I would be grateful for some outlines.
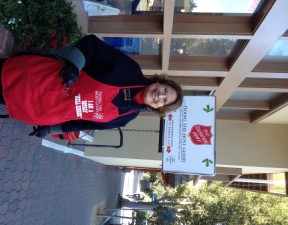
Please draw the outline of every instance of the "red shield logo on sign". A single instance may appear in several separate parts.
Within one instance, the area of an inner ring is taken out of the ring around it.
[[[167,146],[166,152],[169,153],[171,152],[171,150],[170,146]]]
[[[211,145],[211,139],[213,135],[212,136],[211,130],[212,126],[208,126],[200,125],[197,124],[192,127],[190,132],[189,135],[192,142],[193,143],[197,145]]]

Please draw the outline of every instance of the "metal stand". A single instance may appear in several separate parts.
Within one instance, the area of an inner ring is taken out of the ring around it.
[[[165,120],[162,117],[160,120],[159,130],[151,130],[133,129],[124,129],[118,128],[105,130],[108,131],[118,131],[120,136],[120,141],[119,145],[105,145],[89,144],[85,144],[73,143],[70,141],[68,142],[68,146],[78,146],[93,147],[112,148],[121,148],[123,145],[123,131],[138,132],[151,132],[158,133],[159,135],[158,152],[162,152],[163,146],[163,137]]]
[[[68,142],[68,146],[79,146],[92,147],[96,147],[111,148],[121,148],[123,145],[123,133],[121,129],[122,128],[117,128],[119,132],[120,137],[120,141],[119,145],[105,145],[89,144],[83,144],[71,143],[71,141]]]

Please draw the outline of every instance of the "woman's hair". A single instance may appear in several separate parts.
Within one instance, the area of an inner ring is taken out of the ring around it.
[[[165,105],[161,107],[155,109],[155,108],[148,106],[154,113],[162,117],[164,117],[167,112],[174,110],[178,108],[182,105],[183,99],[183,92],[181,86],[173,80],[167,79],[167,75],[163,74],[159,75],[154,75],[150,78],[151,83],[159,83],[167,85],[171,87],[175,90],[176,94],[176,100],[172,103],[168,105]]]

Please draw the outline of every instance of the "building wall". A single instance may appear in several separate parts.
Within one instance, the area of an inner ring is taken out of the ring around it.
[[[288,167],[288,125],[264,124],[252,124],[245,122],[227,121],[221,120],[216,122],[216,156],[217,164],[226,165],[241,166],[242,168],[249,167],[261,167],[283,169]]]
[[[84,9],[82,1],[76,0],[64,0],[72,3],[74,7],[74,11],[77,16],[77,21],[78,25],[81,29],[83,33],[87,33],[88,31],[88,16]]]
[[[237,122],[233,121],[217,120],[216,125],[216,158],[217,166],[238,167],[243,168],[243,173],[278,171],[282,171],[288,168],[288,125],[262,124],[252,124],[245,122]],[[154,133],[140,132],[124,132],[124,145],[121,149],[85,148],[85,156],[102,163],[109,165],[115,165],[145,167],[161,168],[162,154],[158,152],[158,134]],[[131,129],[136,129],[159,130],[159,119],[155,117],[139,116],[136,120],[132,121],[126,128]],[[96,132],[94,140],[97,140],[97,144],[118,144],[119,135],[117,132],[105,131]]]
[[[123,131],[124,137],[123,147],[119,149],[107,148],[93,148],[89,147],[85,148],[85,156],[87,157],[108,165],[118,165],[133,166],[146,167],[161,168],[162,154],[158,152],[159,134],[154,132],[141,132]],[[131,122],[124,129],[153,130],[159,130],[160,120],[156,117],[140,116]],[[102,144],[115,145],[119,144],[119,133],[115,131],[96,131],[94,135],[94,140],[95,144]]]

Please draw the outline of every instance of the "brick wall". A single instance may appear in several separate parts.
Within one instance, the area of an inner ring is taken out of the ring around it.
[[[17,47],[16,46],[15,41],[11,33],[6,29],[4,27],[1,23],[0,25],[0,57],[4,57],[7,56],[16,50]]]

